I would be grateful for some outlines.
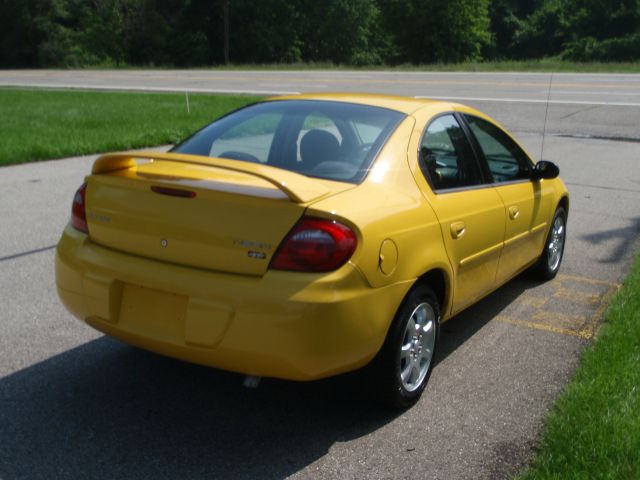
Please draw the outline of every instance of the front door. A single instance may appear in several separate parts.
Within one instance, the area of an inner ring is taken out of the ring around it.
[[[531,181],[532,163],[525,152],[502,130],[491,122],[465,113],[464,117],[485,159],[496,190],[504,203],[505,234],[504,245],[498,269],[497,278],[498,284],[504,283],[536,259],[541,253],[547,227],[546,223],[550,201],[549,195],[543,195],[540,182]]]

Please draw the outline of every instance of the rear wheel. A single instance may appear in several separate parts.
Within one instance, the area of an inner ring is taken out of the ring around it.
[[[368,378],[370,385],[377,397],[389,406],[396,408],[408,408],[417,402],[425,388],[433,368],[434,357],[439,336],[440,309],[436,296],[430,287],[419,285],[409,293],[396,314],[382,349],[369,367]]]
[[[562,261],[566,237],[566,220],[567,216],[564,208],[559,205],[554,215],[549,233],[547,237],[543,251],[537,263],[534,267],[535,272],[542,280],[549,280],[555,277],[559,270]]]

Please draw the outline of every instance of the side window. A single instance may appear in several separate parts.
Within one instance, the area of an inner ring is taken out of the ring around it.
[[[503,182],[521,179],[526,179],[530,178],[530,173],[531,165],[527,156],[521,148],[503,131],[492,123],[477,117],[469,115],[463,115],[481,148],[487,161],[490,172],[495,182]]]
[[[431,186],[435,190],[440,190],[477,185],[483,183],[482,174],[472,150],[462,129],[454,115],[448,114],[437,118],[430,123],[422,138],[420,146],[420,165]]]
[[[269,154],[274,137],[282,116],[281,114],[267,113],[248,117],[248,119],[239,123],[214,140],[210,148],[209,156],[265,163],[269,160]]]

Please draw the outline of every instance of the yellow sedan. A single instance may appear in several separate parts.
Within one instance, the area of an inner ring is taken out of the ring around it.
[[[475,109],[453,103],[410,98],[359,94],[313,94],[274,98],[237,110],[210,124],[168,152],[119,152],[100,157],[73,199],[71,218],[56,249],[56,280],[60,298],[70,312],[99,331],[133,345],[184,360],[258,377],[312,380],[362,368],[374,393],[390,405],[408,408],[422,395],[433,367],[441,324],[529,267],[545,280],[556,275],[563,257],[569,199],[557,167],[547,160],[534,163],[522,147],[498,124]]]

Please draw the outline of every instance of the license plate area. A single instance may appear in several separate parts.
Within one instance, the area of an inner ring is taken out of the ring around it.
[[[120,312],[119,324],[125,329],[133,333],[161,340],[173,342],[182,340],[188,301],[187,296],[162,291],[132,284],[125,284],[123,289]]]

